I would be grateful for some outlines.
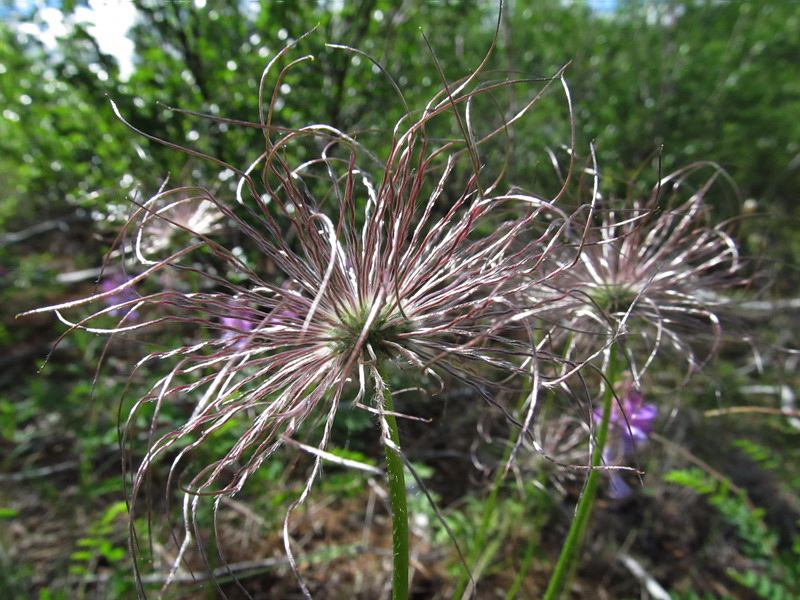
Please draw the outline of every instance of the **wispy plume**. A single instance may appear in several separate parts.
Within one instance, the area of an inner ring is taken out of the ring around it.
[[[695,371],[715,353],[722,335],[724,319],[736,302],[726,293],[746,284],[747,280],[736,243],[728,232],[730,223],[712,224],[708,197],[714,193],[715,184],[726,183],[725,174],[713,164],[695,164],[662,178],[645,201],[598,200],[595,214],[572,220],[571,233],[582,247],[576,264],[533,292],[559,301],[547,305],[540,316],[563,325],[561,336],[567,355],[594,352],[601,354],[613,343],[620,344],[636,382],[661,353],[667,352],[687,364],[687,373]]]
[[[543,268],[567,222],[550,201],[519,191],[499,192],[499,180],[486,182],[481,178],[480,146],[533,108],[535,98],[481,138],[469,108],[477,97],[513,85],[530,85],[530,80],[484,82],[476,72],[438,93],[423,110],[407,114],[393,129],[388,157],[380,159],[355,137],[320,123],[292,131],[272,126],[277,93],[261,111],[259,123],[237,123],[264,131],[265,151],[244,170],[207,158],[241,177],[235,198],[221,198],[198,186],[164,191],[142,204],[127,228],[141,271],[114,289],[80,300],[38,310],[54,312],[71,327],[110,335],[164,328],[173,324],[197,333],[193,340],[146,355],[134,368],[138,378],[162,361],[168,369],[134,405],[124,426],[126,444],[141,412],[153,411],[147,452],[132,477],[132,512],[153,464],[169,453],[174,475],[191,454],[235,419],[247,426],[219,457],[184,482],[186,526],[176,569],[191,539],[199,537],[197,507],[201,494],[233,494],[313,413],[324,421],[312,469],[298,503],[304,500],[319,472],[337,411],[344,399],[377,415],[381,431],[375,438],[391,448],[385,397],[388,373],[395,371],[422,384],[433,380],[437,389],[453,380],[473,388],[488,404],[505,412],[497,391],[513,387],[513,377],[529,377],[542,359],[532,340],[531,317],[543,308],[541,299],[528,301],[525,289],[559,274]],[[135,298],[140,320],[105,329],[93,326],[95,317],[129,306],[129,302],[107,307],[73,323],[66,315],[69,310],[122,297],[132,286],[146,279],[154,290],[165,272],[174,280],[202,281],[199,292],[175,285]],[[192,413],[175,429],[163,434],[159,419],[167,402],[193,402]],[[163,225],[185,232],[182,247],[148,240]],[[224,218],[241,241],[232,247],[214,224]],[[433,125],[456,133],[450,141],[433,141],[426,133]],[[316,149],[318,156],[297,165],[291,158],[299,147]],[[177,211],[193,206],[196,214],[179,219]],[[285,523],[286,551],[292,557]],[[275,65],[266,68],[262,85]],[[468,157],[466,172],[459,157]],[[454,191],[454,180],[466,182]]]

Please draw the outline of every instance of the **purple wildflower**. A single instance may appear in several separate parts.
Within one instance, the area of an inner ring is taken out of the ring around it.
[[[239,310],[237,315],[236,309],[232,309],[231,314],[222,316],[220,320],[223,325],[231,330],[229,333],[232,334],[232,337],[241,333],[249,333],[255,325],[251,316],[248,315],[245,310]]]
[[[225,329],[221,339],[233,341],[234,348],[239,349],[246,347],[248,343],[250,335],[258,323],[255,317],[254,311],[247,307],[237,303],[233,298],[228,304],[227,311],[220,318],[220,323]]]
[[[609,466],[622,465],[636,452],[637,448],[646,442],[652,430],[653,423],[659,413],[656,405],[644,402],[641,394],[629,381],[625,386],[625,391],[620,401],[613,404],[609,425],[608,438],[603,453],[604,464]],[[626,497],[631,491],[630,487],[617,471],[612,470],[610,477],[610,493],[611,497],[620,499]],[[599,421],[602,417],[602,408],[597,408],[594,413],[594,418]]]
[[[103,297],[103,302],[112,309],[105,313],[115,316],[126,316],[125,320],[130,322],[135,320],[137,311],[136,306],[136,301],[140,298],[133,288],[127,285],[131,278],[120,272],[114,272],[109,276],[104,278],[101,282],[99,286],[103,294],[110,294]]]

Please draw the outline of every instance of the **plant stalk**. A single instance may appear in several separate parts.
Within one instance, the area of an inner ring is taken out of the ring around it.
[[[393,583],[392,600],[407,600],[409,591],[409,535],[407,502],[403,460],[397,452],[385,444],[385,451],[390,499],[392,514],[393,564]],[[392,413],[394,409],[391,391],[387,385],[384,391],[384,417],[388,425],[390,438],[396,448],[400,449],[399,434],[396,418]]]
[[[509,436],[503,456],[500,463],[500,467],[496,470],[494,478],[488,497],[484,500],[481,521],[475,537],[472,541],[471,549],[467,561],[468,567],[474,570],[472,574],[476,579],[481,575],[478,569],[480,556],[488,550],[486,542],[488,535],[492,517],[495,513],[499,492],[505,477],[505,466],[508,462],[514,445],[514,432],[512,431]],[[453,600],[462,600],[468,587],[472,585],[470,572],[463,572],[460,576],[453,595]],[[522,409],[529,395],[529,381],[527,381],[521,394],[518,410]]]
[[[616,346],[612,345],[609,352],[609,359],[606,377],[606,387],[603,397],[603,409],[599,429],[596,436],[596,444],[593,451],[590,470],[584,490],[576,508],[576,512],[567,535],[558,560],[542,600],[555,600],[560,597],[574,570],[574,564],[579,554],[585,532],[594,503],[600,476],[600,466],[602,462],[602,455],[606,444],[614,399],[614,388],[618,375]]]

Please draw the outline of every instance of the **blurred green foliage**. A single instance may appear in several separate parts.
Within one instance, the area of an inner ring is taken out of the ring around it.
[[[392,138],[388,133],[406,110],[389,78],[361,54],[324,45],[331,42],[356,48],[376,60],[396,82],[409,108],[417,111],[441,85],[437,62],[450,83],[472,72],[489,50],[499,15],[496,1],[464,1],[401,3],[385,0],[304,3],[219,1],[206,3],[134,1],[138,17],[129,34],[136,46],[133,73],[123,81],[116,59],[104,53],[86,25],[75,21],[54,51],[15,27],[12,17],[0,24],[0,96],[4,117],[0,122],[0,231],[25,232],[52,220],[62,228],[101,215],[125,215],[132,194],[147,198],[169,177],[172,185],[196,184],[227,195],[236,181],[222,166],[187,155],[136,134],[113,114],[111,99],[129,124],[156,138],[206,154],[238,168],[245,168],[263,147],[260,131],[219,120],[258,121],[258,81],[268,60],[287,44],[310,32],[293,52],[280,59],[265,83],[266,103],[281,69],[302,56],[315,57],[292,67],[281,81],[276,124],[291,128],[322,122],[350,132],[377,130],[385,134],[370,137],[369,148],[385,157]],[[593,12],[588,3],[508,2],[499,24],[497,44],[485,68],[497,77],[548,78],[565,66],[574,106],[575,154],[587,158],[591,141],[596,142],[604,189],[608,192],[647,191],[664,174],[698,159],[718,162],[732,175],[744,198],[756,198],[759,212],[790,218],[765,222],[773,258],[795,264],[800,248],[795,232],[800,188],[800,90],[795,61],[800,52],[800,17],[793,2],[622,2],[611,12]],[[569,159],[570,121],[563,95],[554,88],[514,130],[513,153],[509,158],[508,180],[546,195],[557,192]],[[20,287],[41,286],[19,266],[16,237],[0,242],[0,263]],[[25,260],[37,272],[69,269],[48,256],[43,245],[52,235],[24,246]],[[110,238],[102,233],[79,240],[88,255],[76,268],[93,267]],[[740,214],[740,205],[731,195],[712,200],[725,218]],[[523,86],[503,89],[520,107],[532,91]],[[489,104],[478,107],[490,124],[508,117]],[[15,19],[42,25],[40,15],[19,13]],[[562,172],[556,173],[546,150],[554,151]],[[206,114],[210,119],[184,114],[169,107]],[[69,13],[75,3],[64,4],[65,19],[76,21]]]
[[[664,481],[685,487],[706,498],[708,502],[734,530],[748,562],[744,567],[729,567],[729,576],[753,592],[756,597],[771,600],[795,598],[800,590],[800,571],[798,567],[800,555],[800,539],[795,538],[790,548],[778,550],[779,532],[769,527],[764,521],[765,509],[752,505],[745,490],[732,490],[730,481],[717,479],[697,468],[682,470],[674,470],[664,475]],[[769,461],[760,447],[757,454],[764,458],[763,467],[770,468]],[[756,448],[752,443],[742,440],[746,446],[752,449]]]
[[[397,82],[410,108],[417,110],[441,82],[433,61],[435,56],[450,82],[471,72],[489,50],[498,14],[495,2],[398,3],[379,0],[361,0],[339,4],[217,1],[198,8],[192,3],[160,3],[134,0],[139,19],[130,34],[136,45],[135,70],[127,81],[120,80],[116,60],[102,52],[84,25],[75,25],[54,52],[5,23],[0,28],[0,97],[7,115],[0,123],[0,176],[8,192],[0,205],[0,223],[8,231],[80,206],[104,211],[109,203],[121,202],[136,183],[148,195],[169,174],[175,183],[198,183],[213,188],[220,169],[155,144],[131,132],[112,114],[109,98],[132,125],[156,137],[203,152],[235,166],[246,166],[259,149],[257,132],[210,119],[197,118],[168,110],[168,106],[231,119],[257,121],[257,86],[264,66],[283,46],[315,28],[294,53],[279,61],[279,68],[308,53],[316,58],[290,70],[283,82],[281,109],[275,123],[291,127],[323,122],[350,132],[375,127],[388,132],[405,110],[387,78],[358,54],[325,46],[326,42],[352,46],[375,58]],[[596,140],[601,170],[625,181],[663,146],[663,169],[665,173],[695,160],[717,161],[731,173],[745,194],[793,211],[800,184],[797,171],[800,142],[800,88],[794,62],[800,51],[800,18],[793,3],[624,2],[612,13],[594,13],[589,7],[548,0],[536,3],[512,2],[503,14],[496,49],[487,66],[527,77],[550,77],[565,65],[575,107],[576,152],[586,156],[590,140]],[[511,169],[520,185],[534,176],[549,178],[550,167],[541,150],[569,144],[569,125],[562,97],[542,102],[531,119],[518,129]]]

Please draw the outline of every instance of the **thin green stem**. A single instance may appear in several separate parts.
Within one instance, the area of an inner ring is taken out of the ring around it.
[[[560,555],[544,596],[542,600],[556,600],[563,592],[573,571],[573,566],[580,549],[591,512],[593,507],[601,470],[597,468],[601,465],[603,451],[606,444],[614,399],[614,387],[618,374],[616,347],[611,346],[606,379],[606,387],[603,398],[603,410],[602,415],[591,462],[591,469]]]
[[[499,491],[505,478],[505,466],[509,461],[514,444],[513,439],[515,434],[513,430],[509,437],[500,467],[495,473],[494,479],[488,496],[484,502],[481,522],[471,546],[471,550],[466,563],[473,569],[472,575],[477,579],[480,574],[477,568],[480,557],[487,549],[486,540],[492,517],[495,512]],[[469,572],[462,572],[453,595],[453,599],[458,600],[462,598],[471,578]],[[519,410],[523,407],[528,398],[529,392],[529,381],[527,380],[520,397]]]
[[[517,597],[532,562],[536,548],[538,545],[539,539],[538,535],[531,535],[528,540],[523,558],[514,581],[512,585],[507,592],[504,600],[513,600]],[[533,521],[534,525],[538,527],[540,523],[540,511],[538,511]]]
[[[387,382],[384,391],[384,417],[388,425],[390,439],[396,450],[385,444],[385,451],[392,516],[393,558],[393,585],[392,600],[407,600],[409,589],[409,536],[407,503],[403,461],[399,453],[400,446],[399,439],[399,433],[395,416],[391,414],[394,409],[391,391]],[[384,383],[388,380],[384,377]]]

